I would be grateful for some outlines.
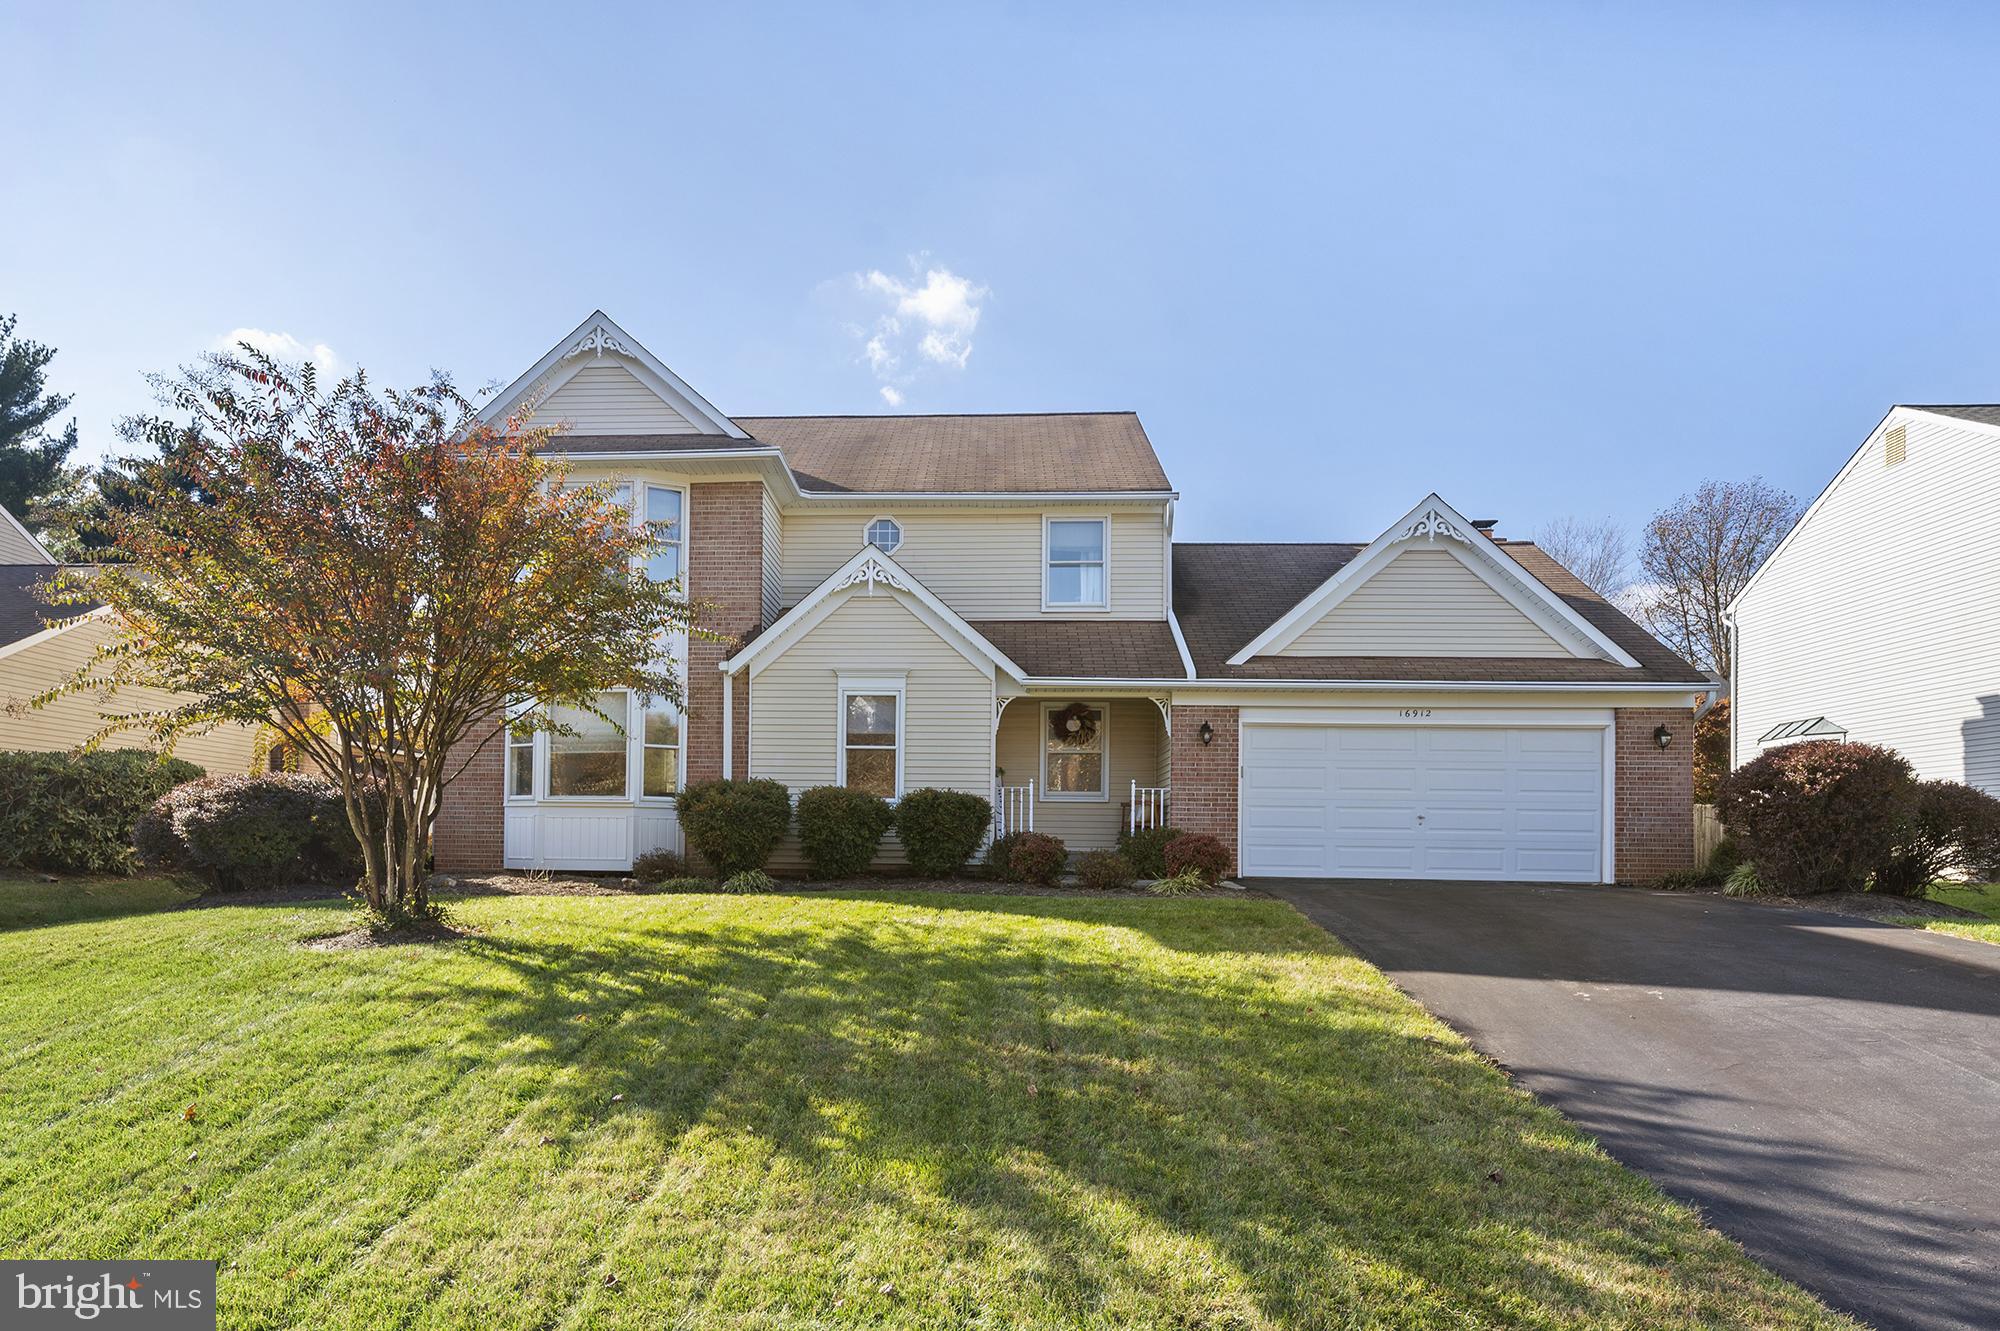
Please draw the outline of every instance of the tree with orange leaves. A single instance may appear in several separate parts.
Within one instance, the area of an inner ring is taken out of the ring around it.
[[[177,738],[232,722],[263,725],[338,782],[367,867],[359,890],[375,916],[395,926],[432,917],[425,884],[432,830],[443,792],[514,709],[527,725],[545,726],[557,706],[598,713],[597,694],[619,688],[678,705],[683,694],[669,645],[675,635],[702,632],[678,580],[654,583],[640,570],[663,533],[634,522],[605,487],[563,485],[560,465],[538,454],[549,434],[519,418],[489,425],[443,374],[416,389],[376,392],[360,371],[323,390],[311,366],[287,367],[248,346],[157,381],[163,412],[127,421],[124,433],[167,459],[144,502],[117,516],[112,534],[121,562],[67,580],[70,599],[103,601],[123,631],[53,695],[91,690],[110,703],[122,687],[153,686],[181,696],[169,707],[113,714],[96,738],[135,728],[169,751]]]

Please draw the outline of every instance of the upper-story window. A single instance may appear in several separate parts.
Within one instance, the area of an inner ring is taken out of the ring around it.
[[[646,559],[646,572],[653,581],[669,581],[682,577],[683,515],[684,497],[681,490],[648,484],[644,486],[644,509],[642,518],[660,544]]]
[[[874,547],[886,554],[893,554],[902,544],[903,534],[899,523],[888,517],[880,517],[870,522],[865,529],[865,543]]]
[[[1107,604],[1106,556],[1108,521],[1103,518],[1050,518],[1045,521],[1045,568],[1044,603],[1050,608],[1104,608]]]

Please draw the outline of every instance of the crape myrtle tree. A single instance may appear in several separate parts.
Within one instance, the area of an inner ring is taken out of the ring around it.
[[[71,599],[103,601],[124,628],[73,678],[46,697],[91,690],[106,700],[104,736],[136,728],[165,750],[179,737],[233,722],[269,727],[289,750],[337,780],[366,864],[360,892],[376,915],[395,925],[431,915],[425,882],[432,830],[444,789],[495,736],[511,708],[529,725],[553,728],[550,711],[564,705],[622,724],[596,708],[600,691],[624,688],[678,705],[682,686],[663,641],[672,633],[701,632],[678,581],[655,583],[636,569],[665,533],[634,525],[606,487],[564,485],[558,464],[536,453],[549,435],[519,417],[488,425],[445,375],[410,390],[376,392],[360,371],[323,390],[310,366],[287,367],[247,346],[155,381],[163,412],[127,422],[127,433],[158,450],[145,500],[111,515],[118,561],[66,580]],[[117,715],[112,699],[132,685],[172,690],[176,702]]]

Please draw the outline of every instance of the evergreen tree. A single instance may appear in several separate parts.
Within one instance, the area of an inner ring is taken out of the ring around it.
[[[33,506],[74,482],[66,462],[78,443],[74,420],[55,435],[48,432],[49,423],[69,405],[70,396],[45,392],[45,369],[57,350],[15,335],[16,316],[0,316],[0,504],[21,520],[29,520]]]

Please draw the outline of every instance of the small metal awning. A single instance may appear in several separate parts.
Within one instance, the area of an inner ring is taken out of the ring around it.
[[[1822,716],[1783,723],[1771,729],[1759,737],[1758,743],[1766,745],[1811,740],[1845,740],[1848,731]]]

